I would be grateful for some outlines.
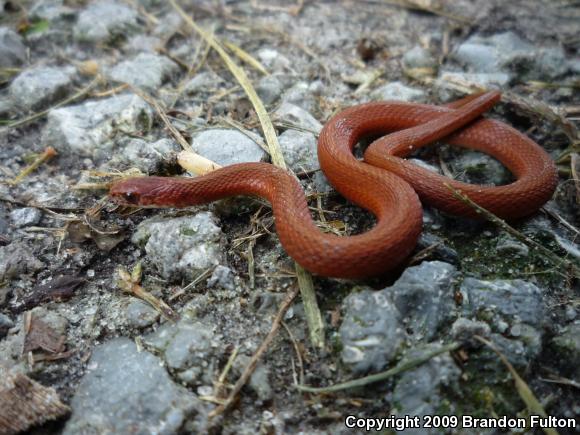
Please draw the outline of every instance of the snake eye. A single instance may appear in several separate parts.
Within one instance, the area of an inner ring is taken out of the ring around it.
[[[139,200],[139,194],[135,192],[129,191],[123,194],[124,199],[127,203],[134,204],[138,204]]]

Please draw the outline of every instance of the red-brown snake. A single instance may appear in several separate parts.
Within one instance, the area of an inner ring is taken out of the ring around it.
[[[376,225],[364,234],[342,237],[320,231],[311,217],[303,190],[294,176],[287,171],[266,163],[245,163],[232,165],[196,178],[142,177],[118,181],[110,188],[110,196],[117,202],[125,205],[182,207],[203,204],[233,195],[254,195],[266,198],[272,205],[277,233],[287,253],[306,269],[319,275],[348,278],[359,278],[382,274],[402,263],[415,247],[422,225],[422,209],[420,199],[448,213],[470,217],[475,217],[474,209],[454,197],[445,183],[462,192],[478,204],[504,219],[513,219],[532,214],[551,197],[557,184],[557,172],[554,162],[542,148],[521,133],[501,122],[479,117],[499,100],[500,92],[489,92],[468,97],[443,107],[402,102],[377,102],[358,105],[347,109],[334,116],[324,127],[319,137],[318,156],[322,170],[331,184],[346,198],[376,216]],[[404,158],[413,151],[443,138],[450,144],[485,152],[503,163],[512,173],[516,181],[508,185],[491,187],[458,182],[416,165]],[[352,150],[361,138],[371,135],[376,137],[394,132],[375,141],[367,149],[362,163],[353,156]]]

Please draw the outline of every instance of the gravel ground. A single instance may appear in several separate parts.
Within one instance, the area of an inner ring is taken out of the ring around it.
[[[163,175],[183,174],[175,159],[181,147],[157,113],[156,104],[197,153],[221,165],[270,160],[257,118],[245,93],[218,55],[188,27],[170,3],[158,0],[96,1],[0,1],[0,373],[0,433],[224,433],[363,433],[345,426],[346,415],[375,418],[414,416],[525,417],[539,412],[528,407],[498,355],[474,335],[493,343],[533,392],[548,416],[578,420],[580,413],[580,289],[571,269],[541,255],[536,248],[490,223],[449,216],[424,205],[424,229],[412,262],[380,279],[353,282],[314,276],[313,282],[325,329],[323,346],[313,345],[300,295],[292,303],[271,343],[235,402],[226,412],[213,416],[270,331],[284,297],[298,286],[293,264],[278,241],[270,208],[256,199],[238,198],[183,210],[125,210],[106,201],[106,183],[123,172]],[[346,235],[364,231],[374,224],[372,217],[337,195],[321,173],[316,156],[317,134],[331,115],[340,109],[375,99],[444,104],[478,88],[502,89],[504,98],[489,114],[528,134],[558,161],[561,178],[555,195],[538,214],[512,224],[515,229],[568,262],[580,262],[579,234],[577,130],[580,110],[580,4],[571,0],[470,0],[374,1],[304,1],[295,5],[272,1],[195,0],[184,7],[198,25],[243,50],[265,70],[231,54],[245,70],[273,120],[287,164],[301,179],[317,218],[325,215],[325,229]],[[441,144],[415,155],[417,163],[475,184],[506,184],[512,176],[501,164],[486,155]],[[422,359],[426,362],[376,383],[327,394],[299,392],[294,385],[328,386]],[[405,433],[497,433],[497,429],[420,428]],[[36,387],[37,397],[46,397],[44,410],[26,399]],[[43,154],[49,157],[29,174],[18,175]],[[32,391],[14,389],[8,380],[16,379]],[[434,356],[438,349],[455,342],[460,346]]]

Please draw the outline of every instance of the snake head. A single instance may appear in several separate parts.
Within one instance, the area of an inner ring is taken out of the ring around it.
[[[153,206],[160,207],[171,204],[163,204],[163,195],[159,194],[163,186],[163,182],[167,178],[159,177],[139,177],[126,179],[113,183],[109,191],[109,197],[118,204],[127,206],[142,207],[149,207]]]

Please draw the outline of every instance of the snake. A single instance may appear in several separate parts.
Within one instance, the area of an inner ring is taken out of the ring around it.
[[[140,207],[171,207],[180,208],[209,203],[223,198],[240,195],[257,196],[270,202],[279,239],[286,252],[305,269],[317,275],[336,278],[359,279],[382,275],[406,262],[415,247],[422,230],[422,201],[451,215],[479,218],[478,212],[466,201],[458,198],[457,191],[501,219],[516,220],[533,214],[552,197],[559,180],[555,163],[543,148],[522,133],[500,121],[481,116],[502,98],[499,90],[471,95],[443,106],[395,101],[369,102],[349,107],[332,116],[320,132],[317,150],[321,169],[332,186],[348,200],[373,214],[376,222],[367,232],[345,236],[322,231],[312,218],[304,192],[297,178],[292,172],[265,162],[253,162],[233,164],[198,177],[169,177],[147,176],[122,179],[111,184],[109,195],[117,204]],[[419,149],[441,140],[452,145],[485,153],[500,161],[513,174],[513,183],[498,186],[469,184],[447,177],[416,163],[408,157]],[[366,148],[362,161],[355,157],[354,148],[361,140],[377,138]]]

